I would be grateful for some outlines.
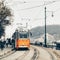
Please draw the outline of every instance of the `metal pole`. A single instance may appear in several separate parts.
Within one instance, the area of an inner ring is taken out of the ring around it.
[[[47,42],[46,35],[46,6],[45,9],[45,47],[47,47],[46,40]]]

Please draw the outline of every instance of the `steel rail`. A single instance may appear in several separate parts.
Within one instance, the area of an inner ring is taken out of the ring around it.
[[[9,56],[15,53],[16,51],[15,50],[11,51],[13,50],[9,51],[1,57],[0,56],[0,60]]]

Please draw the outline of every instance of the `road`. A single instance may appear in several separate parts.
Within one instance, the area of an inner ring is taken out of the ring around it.
[[[0,60],[57,60],[57,56],[53,53],[53,51],[48,48],[41,47],[32,45],[31,46],[29,49],[30,50],[19,50],[14,52],[14,53],[7,56],[1,59]]]

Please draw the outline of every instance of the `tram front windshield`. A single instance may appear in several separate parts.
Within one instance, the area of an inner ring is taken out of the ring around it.
[[[20,34],[20,38],[28,38],[28,34]]]

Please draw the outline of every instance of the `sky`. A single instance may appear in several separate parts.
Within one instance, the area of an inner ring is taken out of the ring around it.
[[[13,1],[9,0],[5,0],[5,5],[9,8],[10,8],[13,15],[13,22],[11,26],[7,26],[6,28],[6,32],[7,36],[6,34],[7,37],[9,33],[9,36],[13,35],[12,34],[12,32],[14,32],[16,28],[20,26],[24,26],[25,28],[27,22],[28,25],[28,29],[29,29],[39,26],[44,26],[45,22],[45,18],[44,20],[45,16],[45,9],[44,9],[46,5],[46,12],[47,10],[46,15],[47,15],[46,24],[49,25],[60,25],[60,0],[11,0]],[[52,13],[54,15],[52,18]],[[8,34],[7,33],[8,30]],[[10,30],[10,31],[9,32],[9,30]]]

